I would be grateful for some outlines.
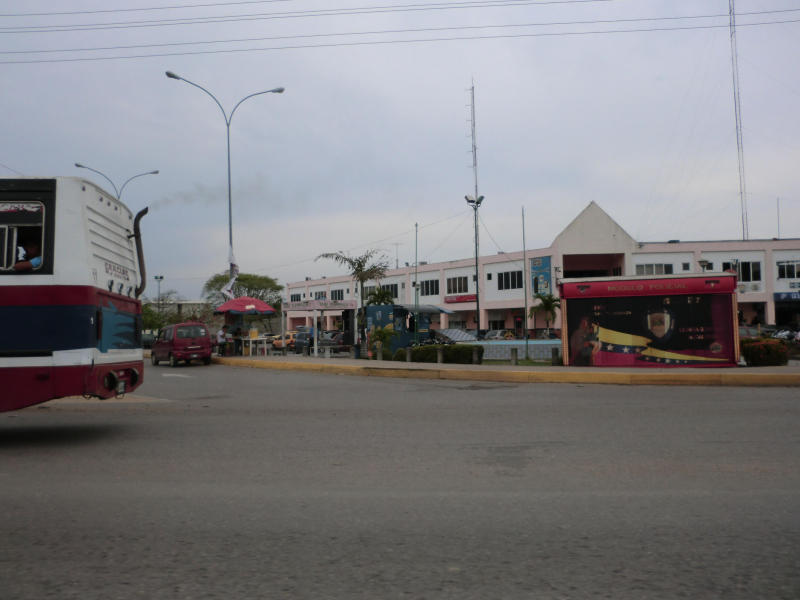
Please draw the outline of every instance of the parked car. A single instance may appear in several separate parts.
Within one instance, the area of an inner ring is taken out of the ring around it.
[[[151,361],[153,365],[158,365],[160,361],[168,361],[171,367],[175,367],[181,360],[188,364],[193,360],[200,360],[207,365],[211,363],[212,344],[208,328],[203,322],[186,322],[167,326],[161,329],[151,348]]]
[[[295,339],[298,333],[297,331],[289,331],[285,333],[283,338],[281,340],[280,336],[272,342],[273,349],[281,349],[285,348],[289,350],[294,350]]]
[[[772,336],[773,338],[787,340],[795,340],[798,333],[800,332],[796,332],[790,328],[781,328],[775,332]]]
[[[321,350],[327,347],[330,348],[330,352],[349,352],[351,346],[345,342],[345,332],[335,331],[333,332],[327,332],[320,341],[319,344]]]
[[[151,330],[144,330],[142,333],[142,346],[144,349],[148,349],[152,347],[152,344],[156,338],[156,334]]]
[[[313,347],[314,340],[312,334],[308,331],[301,331],[296,334],[294,341],[294,353],[300,354],[304,352],[307,347]]]
[[[488,340],[506,340],[515,338],[514,334],[511,330],[505,329],[501,329],[497,330],[491,330],[487,332],[483,339]]]

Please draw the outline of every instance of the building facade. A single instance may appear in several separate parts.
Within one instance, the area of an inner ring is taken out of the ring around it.
[[[543,317],[526,318],[525,307],[534,304],[533,295],[537,293],[558,295],[557,283],[563,279],[597,277],[698,274],[704,272],[734,271],[738,274],[737,295],[741,323],[800,326],[800,239],[637,242],[593,201],[557,236],[549,247],[480,257],[476,283],[474,257],[389,270],[381,282],[369,282],[366,287],[379,285],[391,290],[397,304],[432,304],[449,309],[454,314],[442,314],[432,327],[475,330],[478,325],[477,303],[480,307],[479,329],[511,329],[521,336],[526,328],[535,335],[548,327],[561,329],[560,313],[554,323],[546,323]],[[286,301],[295,302],[318,299],[337,300],[357,300],[357,287],[349,275],[288,283]],[[310,313],[288,310],[287,327],[310,324]],[[323,315],[323,328],[330,329],[341,328],[341,315],[333,311]]]

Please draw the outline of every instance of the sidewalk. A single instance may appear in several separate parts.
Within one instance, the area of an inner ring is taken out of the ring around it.
[[[789,365],[780,367],[684,368],[616,368],[548,366],[542,367],[417,363],[340,358],[306,357],[299,355],[249,357],[213,357],[213,363],[242,367],[327,373],[357,376],[528,383],[614,384],[619,385],[675,385],[765,387],[800,387],[800,361],[790,361]]]

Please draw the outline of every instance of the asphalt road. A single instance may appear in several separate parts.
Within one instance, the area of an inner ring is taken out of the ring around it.
[[[216,598],[461,598],[800,598],[800,411],[797,390],[502,384],[360,378],[213,366],[149,367],[137,396],[120,401],[59,401],[0,417],[0,599]]]

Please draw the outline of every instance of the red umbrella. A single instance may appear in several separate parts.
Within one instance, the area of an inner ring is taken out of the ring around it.
[[[242,296],[244,297],[235,298],[224,303],[215,309],[214,314],[222,314],[227,313],[235,315],[262,315],[273,314],[276,312],[270,305],[263,301],[252,297]]]

